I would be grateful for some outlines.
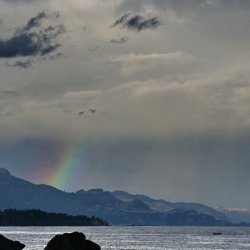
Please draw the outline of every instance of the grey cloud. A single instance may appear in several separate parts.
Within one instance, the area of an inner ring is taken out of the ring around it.
[[[185,10],[195,8],[213,8],[211,9],[219,8],[223,8],[225,7],[233,9],[231,10],[244,9],[249,9],[250,7],[250,2],[246,0],[177,0],[179,1],[173,0],[139,0],[135,1],[131,0],[123,0],[119,6],[118,9],[122,10],[123,9],[129,10],[133,9],[138,11],[139,10],[144,6],[149,5],[161,8],[165,7],[168,8],[172,8],[176,10],[184,9]]]
[[[18,93],[16,91],[10,90],[4,90],[3,93],[7,95],[17,95]]]
[[[44,13],[46,12],[40,12],[42,13],[38,13],[38,15],[34,17],[33,17],[28,21],[26,25],[23,29],[24,33],[26,30],[26,32],[31,30],[31,29],[36,27],[40,27],[41,25],[42,20],[47,18],[46,14]]]
[[[0,111],[0,115],[2,116],[6,116],[7,117],[12,115],[12,112],[7,109],[4,109]]]
[[[38,37],[39,39],[38,35],[33,33],[34,34],[21,34],[17,36],[15,36],[7,40],[1,40],[0,43],[0,57],[11,58],[11,57],[24,56],[35,55],[40,50],[38,49],[42,46],[39,43],[35,42]]]
[[[94,52],[98,50],[100,48],[97,44],[96,46],[88,48],[88,49],[90,52]]]
[[[41,57],[38,59],[36,60],[39,61],[54,60],[61,58],[66,58],[64,54],[60,52],[60,53],[53,54],[49,55],[44,55],[46,56]]]
[[[29,59],[25,61],[17,61],[12,64],[7,63],[7,66],[12,67],[16,67],[20,69],[27,69],[32,67],[32,61]]]
[[[121,37],[123,38],[116,39],[112,39],[111,38],[110,43],[117,44],[124,44],[128,42],[129,40],[129,38],[125,37]]]
[[[158,18],[159,17],[147,18],[146,18],[140,15],[136,15],[132,16],[129,14],[124,14],[123,16],[114,22],[113,27],[117,26],[121,26],[131,30],[141,31],[147,29],[155,29],[161,24]]]
[[[40,2],[37,0],[4,0],[4,2],[12,4],[18,4],[25,3],[30,4]]]
[[[50,26],[46,28],[42,28],[38,31],[31,30],[36,27],[40,27],[42,19],[46,18],[46,13],[40,13],[35,17],[30,19],[26,25],[22,28],[18,28],[16,32],[8,39],[4,40],[0,40],[0,57],[5,58],[12,58],[22,56],[26,57],[28,56],[45,55],[49,54],[57,49],[61,44],[57,42],[57,37],[61,34],[65,33],[65,29],[63,25]]]
[[[115,21],[113,25],[114,26],[121,24],[122,24],[127,21],[127,20],[129,16],[129,14],[124,14],[124,15]]]
[[[65,111],[63,112],[67,114],[72,112],[72,109],[68,107],[65,107],[63,111]]]
[[[41,55],[47,54],[55,50],[59,45],[60,44],[51,45],[50,42],[44,34],[30,33],[32,34],[21,34],[17,36],[15,36],[7,40],[4,40],[0,41],[0,57],[7,58],[22,56],[33,56],[39,54],[43,54]]]
[[[203,0],[181,0],[177,1],[171,0],[166,1],[158,0],[156,2],[162,3],[167,2],[173,6],[178,7],[185,7],[190,6],[188,7],[196,6],[207,7],[205,6],[211,7],[215,7],[213,8],[219,7],[223,7],[242,8],[249,8],[250,6],[250,5],[249,1],[245,0]]]
[[[65,56],[64,55],[63,53],[58,53],[54,55],[50,55],[49,58],[49,59],[54,60]]]

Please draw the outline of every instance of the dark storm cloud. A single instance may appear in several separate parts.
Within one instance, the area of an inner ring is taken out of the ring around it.
[[[46,14],[44,13],[46,12],[40,12],[42,13],[38,13],[38,15],[34,17],[33,17],[28,21],[26,25],[23,29],[24,33],[26,31],[32,30],[31,29],[36,27],[40,27],[41,25],[42,20],[47,18]]]
[[[21,56],[33,56],[41,54],[42,55],[48,54],[57,49],[57,48],[61,45],[57,43],[53,44],[52,43],[53,36],[52,38],[48,37],[46,33],[41,32],[37,33],[25,33],[17,35],[14,36],[9,39],[0,41],[0,57],[5,58],[9,58]]]
[[[41,28],[42,20],[47,18],[46,14],[42,12],[37,15],[29,20],[25,26],[17,29],[13,36],[8,39],[4,40],[0,40],[0,57],[5,58],[12,58],[22,56],[26,57],[28,56],[45,55],[49,54],[57,49],[61,44],[57,42],[57,37],[61,34],[65,33],[65,29],[63,25],[50,26],[46,28]],[[39,26],[40,30],[36,31],[35,32],[34,28],[38,28]]]
[[[125,37],[121,37],[123,38],[116,39],[112,39],[111,38],[110,43],[117,44],[123,44],[128,42],[129,40],[129,38]]]
[[[160,24],[158,17],[148,18],[146,18],[140,15],[136,15],[132,16],[129,14],[125,14],[120,18],[118,19],[114,22],[113,27],[117,26],[121,26],[131,30],[140,31],[148,29],[156,29]]]

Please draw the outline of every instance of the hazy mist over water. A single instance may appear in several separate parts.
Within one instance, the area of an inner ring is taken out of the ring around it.
[[[0,227],[0,233],[13,240],[18,240],[25,244],[27,250],[41,250],[45,247],[49,240],[57,234],[68,232],[79,231],[84,233],[87,238],[99,244],[102,250],[175,250],[179,249],[208,250],[223,250],[248,250],[250,247],[250,228],[225,228],[203,227],[5,227],[7,228]],[[224,234],[220,236],[213,236],[212,232],[220,231]]]

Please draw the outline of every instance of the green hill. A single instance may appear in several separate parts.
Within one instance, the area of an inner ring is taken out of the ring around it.
[[[24,210],[8,209],[0,212],[0,226],[107,226],[108,224],[107,222],[97,217],[78,216],[74,216],[60,213],[50,213],[44,212],[40,210]]]

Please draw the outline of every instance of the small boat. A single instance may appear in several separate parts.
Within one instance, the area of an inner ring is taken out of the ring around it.
[[[213,235],[222,235],[222,232],[213,232]]]

